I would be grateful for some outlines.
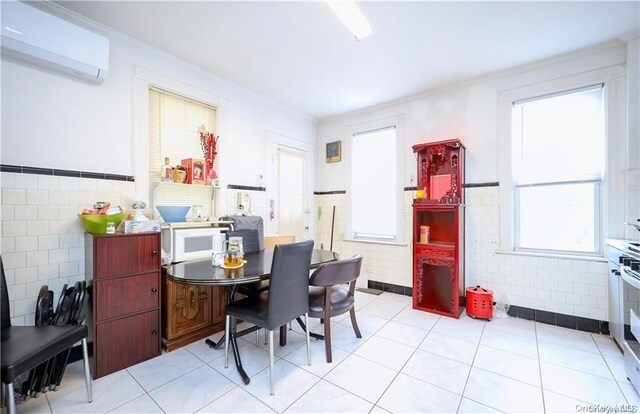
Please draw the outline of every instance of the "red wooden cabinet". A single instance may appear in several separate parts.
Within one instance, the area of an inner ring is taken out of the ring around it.
[[[89,328],[93,352],[91,365],[94,379],[130,366],[160,354],[160,312],[161,294],[160,271],[160,233],[142,233],[127,235],[122,234],[101,236],[87,234],[85,241],[85,272],[91,298],[90,314],[85,318]]]
[[[412,146],[418,160],[417,188],[422,191],[424,197],[413,199],[413,308],[457,318],[464,307],[464,180],[464,147],[459,140],[448,140]]]

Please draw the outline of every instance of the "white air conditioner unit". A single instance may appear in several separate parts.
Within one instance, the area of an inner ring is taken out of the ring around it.
[[[106,78],[108,72],[109,56],[109,43],[108,39],[30,6],[17,1],[1,1],[2,31],[1,40],[2,54],[71,74],[96,82],[103,82]]]

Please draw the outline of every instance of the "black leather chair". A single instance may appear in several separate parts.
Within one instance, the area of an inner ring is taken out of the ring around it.
[[[59,354],[66,351],[80,340],[82,344],[85,378],[88,400],[92,403],[92,387],[88,359],[87,341],[88,331],[87,326],[11,326],[8,291],[6,284],[5,274],[1,257],[0,260],[1,283],[0,296],[1,318],[0,344],[1,354],[1,379],[6,391],[5,395],[8,414],[15,414],[16,410],[13,382],[18,376],[29,371],[50,360]]]
[[[324,337],[327,363],[332,363],[330,321],[331,317],[339,315],[349,311],[354,332],[358,338],[362,337],[356,321],[354,292],[357,279],[360,273],[362,261],[362,256],[359,254],[347,259],[323,264],[314,271],[309,280],[309,317],[320,318],[324,320]],[[341,285],[349,283],[348,289]]]
[[[227,231],[226,235],[227,241],[231,237],[238,236],[243,238],[243,251],[248,253],[258,251],[260,250],[259,233],[257,229],[244,229],[240,230]]]
[[[274,396],[273,371],[274,360],[273,341],[273,331],[304,314],[307,323],[308,315],[308,309],[309,271],[313,247],[313,240],[306,240],[301,242],[275,246],[271,271],[269,291],[256,296],[251,296],[228,304],[226,309],[225,342],[225,369],[228,365],[228,353],[231,318],[240,319],[258,326],[268,331],[270,363],[269,373],[270,379],[270,393]],[[308,364],[311,365],[309,332],[306,328]]]
[[[243,238],[243,251],[246,253],[260,251],[259,234],[258,230],[254,229],[244,229],[231,231],[226,233],[227,241],[231,237],[238,236]],[[266,280],[239,286],[236,292],[249,296],[259,295],[261,293],[269,289],[269,281]]]

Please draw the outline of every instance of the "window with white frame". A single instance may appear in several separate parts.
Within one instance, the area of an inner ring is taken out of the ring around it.
[[[172,167],[180,164],[182,159],[194,158],[199,159],[204,159],[204,154],[201,146],[199,130],[202,125],[209,132],[216,132],[216,109],[206,104],[156,88],[149,88],[149,129],[148,156],[150,195],[150,200],[156,204],[174,204],[197,205],[203,206],[204,213],[208,215],[212,213],[210,194],[203,192],[201,186],[165,186],[159,190],[154,188],[160,181],[160,170],[167,156]]]
[[[387,241],[399,241],[400,235],[399,193],[397,169],[397,126],[391,126],[378,129],[359,132],[352,134],[351,151],[350,213],[351,223],[351,231],[353,239]]]
[[[515,250],[550,251],[583,254],[595,254],[600,252],[601,214],[603,195],[602,187],[605,163],[605,129],[604,88],[602,84],[591,86],[513,102],[511,128],[514,237]]]

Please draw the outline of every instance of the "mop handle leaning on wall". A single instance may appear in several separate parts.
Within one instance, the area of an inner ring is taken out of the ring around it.
[[[333,206],[332,215],[331,231],[330,244],[330,251],[333,251],[332,246],[333,248],[333,237],[334,233],[335,215],[335,209],[336,209],[335,205]]]

